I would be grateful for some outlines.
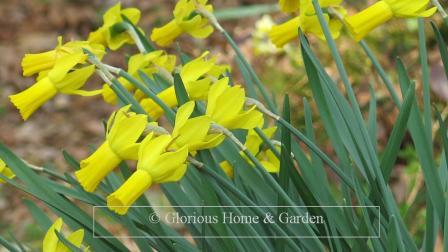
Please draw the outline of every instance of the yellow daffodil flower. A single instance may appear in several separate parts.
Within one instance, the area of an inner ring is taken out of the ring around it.
[[[14,178],[15,176],[15,175],[12,170],[8,167],[6,165],[4,161],[0,159],[0,174],[4,175],[5,176],[10,179]],[[0,177],[0,183],[4,183],[4,179],[3,181]]]
[[[123,160],[137,160],[137,156],[139,145],[137,142],[144,130],[147,124],[147,119],[146,115],[138,114],[129,111],[130,105],[123,107],[112,115],[108,121],[106,139],[100,147],[91,155],[80,163],[81,169],[76,172],[75,175],[86,192],[93,192],[104,178]]]
[[[188,149],[186,146],[170,152],[170,147],[175,140],[169,135],[164,135],[153,137],[152,133],[145,137],[141,144],[139,151],[139,159],[136,172],[131,175],[119,189],[107,197],[107,204],[109,209],[121,215],[126,214],[130,206],[153,184],[158,183],[175,182],[180,180],[186,172],[186,160],[188,156]]]
[[[121,9],[121,5],[122,4],[118,3],[108,10],[107,10],[103,17],[103,25],[95,31],[94,31],[89,34],[88,41],[95,43],[103,44],[112,50],[116,50],[122,47],[126,43],[130,44],[134,44],[134,42],[130,35],[126,32],[115,33],[110,29],[115,25],[123,22],[122,15],[125,16],[135,25],[138,23],[141,14],[139,10],[135,8],[131,8]]]
[[[273,152],[270,150],[260,151],[260,148],[263,143],[263,139],[258,135],[254,129],[250,129],[246,137],[245,146],[248,150],[252,154],[257,157],[257,158],[266,170],[271,173],[278,173],[280,168],[280,162]],[[227,161],[220,162],[220,166],[229,177],[233,177],[233,168],[231,164]],[[269,138],[271,138],[275,132],[277,128],[275,127],[271,127],[263,130],[264,134]],[[240,152],[241,156],[247,160],[248,162],[252,164],[250,160],[247,158],[243,152]]]
[[[86,49],[90,51],[97,57],[101,59],[105,53],[105,48],[100,44],[91,43],[87,41],[72,41],[62,44],[62,37],[58,37],[58,44],[55,49],[46,52],[40,53],[30,54],[26,54],[23,58],[21,63],[23,71],[23,76],[31,76],[37,73],[51,70],[55,65],[58,59],[64,56],[83,52],[83,49]]]
[[[176,115],[175,124],[172,135],[175,140],[175,144],[180,147],[187,146],[190,152],[191,153],[200,150],[212,148],[220,144],[224,140],[225,136],[222,134],[208,134],[212,121],[209,116],[201,116],[190,118],[190,117],[194,110],[195,106],[195,101],[190,101],[179,107]]]
[[[262,113],[257,110],[255,106],[253,106],[247,110],[244,108],[245,104],[245,91],[240,85],[229,86],[227,81],[220,81],[211,86],[208,96],[206,112],[206,115],[210,116],[214,123],[216,123],[230,130],[233,129],[251,129],[262,126],[264,121]]]
[[[325,37],[323,32],[313,6],[311,0],[302,0],[300,3],[300,15],[285,22],[279,25],[276,25],[272,27],[269,33],[269,36],[271,40],[277,47],[281,48],[287,43],[293,40],[298,37],[298,33],[299,27],[305,33],[310,33],[315,35],[324,41]],[[342,25],[340,21],[336,19],[330,18],[329,14],[324,14],[327,23],[329,23],[329,27],[333,37],[336,38],[340,35],[340,32]],[[322,8],[333,6],[338,6],[342,0],[321,0],[319,2]],[[343,13],[345,11],[340,11]]]
[[[160,46],[168,46],[179,36],[183,33],[187,33],[196,38],[207,38],[213,31],[213,27],[209,24],[208,19],[203,17],[196,12],[198,6],[210,12],[214,11],[212,5],[208,5],[206,0],[179,0],[177,3],[173,12],[174,19],[167,24],[159,28],[155,28],[152,32],[150,39]]]
[[[43,245],[42,250],[44,252],[70,252],[71,250],[62,243],[59,239],[55,232],[55,231],[60,232],[63,224],[63,220],[59,217],[52,225],[48,230],[43,241]],[[70,243],[78,248],[81,248],[84,236],[84,229],[80,229],[67,236],[66,238]],[[82,251],[89,251],[89,249],[87,248]]]
[[[218,79],[231,69],[228,65],[224,65],[216,64],[216,57],[208,57],[209,53],[208,51],[197,58],[192,60],[184,65],[180,71],[180,75],[190,99],[193,100],[202,100],[206,99],[211,84],[216,81],[228,81],[228,78],[225,80]],[[157,119],[163,115],[163,109],[151,99],[141,99],[141,105],[145,110],[153,119]],[[166,104],[170,107],[174,107],[177,106],[177,100],[174,85],[158,93],[158,97]]]
[[[429,0],[417,0],[413,1],[403,0],[381,0],[362,11],[352,16],[345,18],[345,21],[349,29],[354,36],[356,41],[359,41],[367,35],[371,31],[394,17],[401,18],[428,17],[432,16],[437,10],[436,6],[427,10]]]
[[[300,0],[279,0],[279,4],[280,8],[283,12],[294,12],[299,10],[300,4]]]
[[[176,56],[169,54],[162,50],[158,50],[145,54],[138,54],[134,55],[129,58],[128,67],[128,73],[138,80],[142,81],[138,73],[140,70],[150,77],[152,77],[153,74],[158,73],[160,68],[165,70],[170,73],[173,71],[176,63]],[[103,90],[102,95],[104,100],[108,103],[113,104],[117,104],[117,97],[115,93],[108,84],[103,84]],[[130,92],[134,91],[135,89],[134,85],[133,85],[123,77],[119,77],[118,80],[123,86],[125,88]],[[143,98],[143,94],[137,90],[136,93],[137,99],[139,100]]]
[[[27,120],[31,115],[35,111],[58,93],[86,96],[90,96],[100,94],[101,90],[90,91],[80,90],[84,85],[88,79],[93,73],[95,69],[93,65],[75,69],[74,67],[80,63],[84,62],[87,56],[81,52],[77,52],[77,53],[65,55],[57,59],[52,69],[49,71],[39,75],[37,82],[27,89],[17,94],[9,96],[10,100],[18,109],[23,119]]]

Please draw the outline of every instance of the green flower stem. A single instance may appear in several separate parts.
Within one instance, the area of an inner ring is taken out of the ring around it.
[[[152,119],[141,106],[138,102],[121,84],[115,77],[110,70],[117,71],[118,68],[112,67],[102,63],[93,53],[86,49],[82,49],[88,56],[88,61],[97,67],[96,73],[107,83],[116,94],[119,98],[124,104],[131,104],[132,108],[136,113],[143,114],[147,115],[151,121]]]
[[[419,18],[418,22],[418,26],[419,48],[420,63],[422,70],[422,75],[423,97],[423,102],[424,106],[423,113],[424,125],[427,135],[427,139],[432,139],[432,115],[431,104],[430,91],[431,93],[430,86],[430,72],[427,53],[426,38],[424,27],[424,18]],[[432,149],[432,145],[428,145],[431,147]]]
[[[167,105],[151,90],[138,80],[125,71],[121,69],[120,69],[118,74],[122,77],[129,81],[132,84],[138,89],[142,91],[145,95],[156,102],[164,111],[169,120],[174,124],[175,116],[175,114],[173,110]]]
[[[123,22],[127,32],[135,43],[139,51],[143,54],[149,53],[148,52],[144,46],[139,36],[133,26],[126,22]]]
[[[368,57],[371,61],[373,65],[378,72],[394,102],[397,107],[399,108],[401,107],[401,103],[399,98],[393,86],[392,82],[389,78],[374,54],[372,52],[364,40],[361,40],[359,43]],[[346,27],[346,24],[342,15],[335,9],[330,7],[329,10],[330,13],[339,19],[339,21],[345,25]]]
[[[23,162],[32,169],[39,172],[42,172],[57,178],[66,182],[68,182],[68,181],[63,175],[59,174],[56,172],[43,167],[37,166],[30,163],[23,159],[22,160]]]
[[[224,29],[213,14],[209,12],[204,8],[200,5],[198,5],[197,10],[201,15],[208,19],[211,24],[223,35],[234,51],[246,70],[247,70],[254,81],[255,84],[261,93],[270,110],[273,111],[277,111],[276,107],[267,91],[265,87],[257,75],[254,70],[248,62],[241,51],[238,46],[229,34]]]
[[[131,20],[129,20],[125,15],[121,15],[124,21],[123,23],[128,32],[139,48],[140,52],[145,53],[147,53],[155,50],[156,49],[142,32],[133,24]]]
[[[448,14],[447,13],[443,7],[438,0],[432,0],[432,4],[437,8],[439,12],[442,16],[444,19],[448,18]]]
[[[267,144],[269,148],[274,154],[279,160],[281,155],[279,151],[275,148],[275,145],[280,145],[281,147],[281,142],[279,142],[269,139],[259,127],[255,128],[256,133],[261,137],[264,142],[265,143]]]

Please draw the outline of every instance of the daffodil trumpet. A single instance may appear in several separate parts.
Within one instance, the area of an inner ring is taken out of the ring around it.
[[[379,26],[385,23],[394,17],[401,18],[430,17],[437,11],[436,7],[427,9],[427,6],[431,0],[417,0],[413,1],[403,0],[381,0],[360,12],[354,15],[345,18],[345,22],[356,41],[360,41],[362,39],[370,32]]]
[[[47,72],[42,72],[37,79],[37,82],[30,87],[20,93],[9,96],[12,103],[16,106],[24,120],[26,120],[40,107],[59,93],[74,95],[89,96],[97,95],[101,92],[99,90],[87,91],[81,89],[93,73],[95,68],[91,65],[76,68],[77,66],[85,61],[87,57],[83,52],[80,51],[72,54],[65,55],[57,59],[52,69]]]
[[[186,163],[188,155],[188,147],[184,146],[178,149],[171,150],[174,139],[169,135],[154,136],[154,134],[149,134],[144,138],[138,151],[138,158],[137,169],[125,182],[120,188],[107,197],[107,204],[109,209],[121,215],[126,214],[135,201],[153,184],[160,183],[175,182],[180,180],[185,174],[187,167]]]

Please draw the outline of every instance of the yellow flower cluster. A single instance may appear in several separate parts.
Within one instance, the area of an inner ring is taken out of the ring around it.
[[[170,108],[177,108],[173,130],[169,131],[158,125],[157,120],[165,113],[159,104],[139,91],[126,77],[115,78],[136,100],[147,114],[138,114],[130,110],[131,105],[127,105],[114,112],[108,120],[105,139],[96,151],[80,162],[80,169],[74,174],[86,192],[94,192],[105,177],[122,162],[128,160],[137,160],[136,171],[114,192],[108,196],[107,201],[109,208],[119,214],[125,214],[130,206],[153,184],[179,181],[185,174],[189,157],[194,157],[198,151],[217,147],[226,136],[232,138],[230,130],[239,129],[247,131],[245,144],[239,143],[241,149],[246,150],[258,159],[268,172],[277,173],[281,163],[271,150],[262,150],[263,141],[258,135],[254,128],[264,129],[265,125],[263,114],[254,103],[247,102],[245,91],[240,85],[231,85],[228,76],[230,66],[218,64],[217,59],[206,52],[184,64],[176,67],[176,57],[162,50],[142,51],[129,57],[127,74],[143,84],[142,74],[155,81],[156,74],[164,78],[167,83],[174,84],[173,73],[178,72],[191,101],[179,106],[174,85],[155,93],[160,100]],[[99,61],[104,57],[106,47],[115,51],[124,45],[140,42],[129,29],[129,25],[144,35],[136,25],[140,18],[140,11],[134,8],[122,9],[120,4],[116,4],[104,14],[102,26],[90,34],[87,41],[72,41],[65,43],[59,38],[57,47],[50,51],[34,54],[26,54],[22,61],[24,77],[37,74],[35,84],[22,92],[10,96],[11,101],[19,110],[25,121],[33,112],[58,93],[87,96],[101,94],[106,103],[117,104],[117,95],[110,85],[110,73],[103,73],[115,68],[87,59],[94,56]],[[183,32],[198,38],[205,38],[214,30],[204,13],[212,13],[213,9],[205,0],[179,0],[174,11],[174,19],[164,26],[153,30],[150,38],[157,44],[163,46],[169,45]],[[371,30],[393,17],[406,17],[429,16],[435,12],[434,8],[426,10],[428,0],[421,0],[410,2],[399,0],[381,0],[358,14],[344,19],[358,41]],[[276,46],[281,47],[298,36],[298,29],[325,39],[311,0],[279,0],[280,8],[286,12],[299,12],[297,16],[282,24],[272,27],[269,35]],[[81,89],[95,70],[95,64],[106,83],[100,90],[88,91]],[[324,16],[335,38],[339,35],[342,23],[325,12]],[[344,16],[345,12],[340,6],[341,0],[320,0],[319,4],[325,9],[338,9]],[[225,160],[219,165],[231,178],[233,174],[232,164]],[[15,175],[0,161],[0,172],[8,177]],[[271,139],[277,128],[269,127],[262,131]],[[249,164],[254,164],[241,153]],[[57,223],[56,229],[63,224]],[[149,118],[157,121],[148,122]]]

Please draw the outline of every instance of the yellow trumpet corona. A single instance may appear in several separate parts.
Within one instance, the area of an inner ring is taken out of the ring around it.
[[[31,76],[37,73],[50,70],[54,67],[59,58],[68,55],[78,53],[82,53],[82,49],[86,49],[90,51],[97,57],[101,59],[105,53],[105,48],[100,44],[92,43],[88,41],[72,41],[62,44],[62,38],[60,35],[58,38],[58,43],[55,49],[45,52],[41,53],[29,54],[25,54],[21,62],[22,67],[24,76]]]
[[[403,0],[381,0],[362,11],[352,16],[345,18],[345,21],[351,33],[353,34],[356,41],[360,41],[362,39],[371,31],[394,17],[401,18],[426,17],[432,16],[437,10],[436,6],[427,10],[427,6],[430,0],[417,0],[413,1]]]
[[[137,166],[137,171],[133,173],[119,189],[107,197],[107,202],[109,209],[121,215],[126,214],[129,208],[152,184],[157,183],[175,182],[181,179],[185,173],[187,167],[185,163],[188,155],[188,148],[185,146],[177,150],[169,151],[170,147],[174,140],[170,135],[164,135],[153,137],[153,134],[148,134],[142,142],[139,151],[139,160]]]
[[[84,62],[87,56],[81,52],[70,54],[57,59],[53,67],[50,71],[40,74],[35,84],[20,93],[9,96],[12,103],[16,106],[24,120],[27,120],[31,115],[35,111],[58,93],[71,94],[85,96],[90,96],[100,94],[101,90],[90,91],[80,90],[80,89],[94,72],[94,67],[93,65],[80,68],[81,69],[73,69],[78,64]]]

